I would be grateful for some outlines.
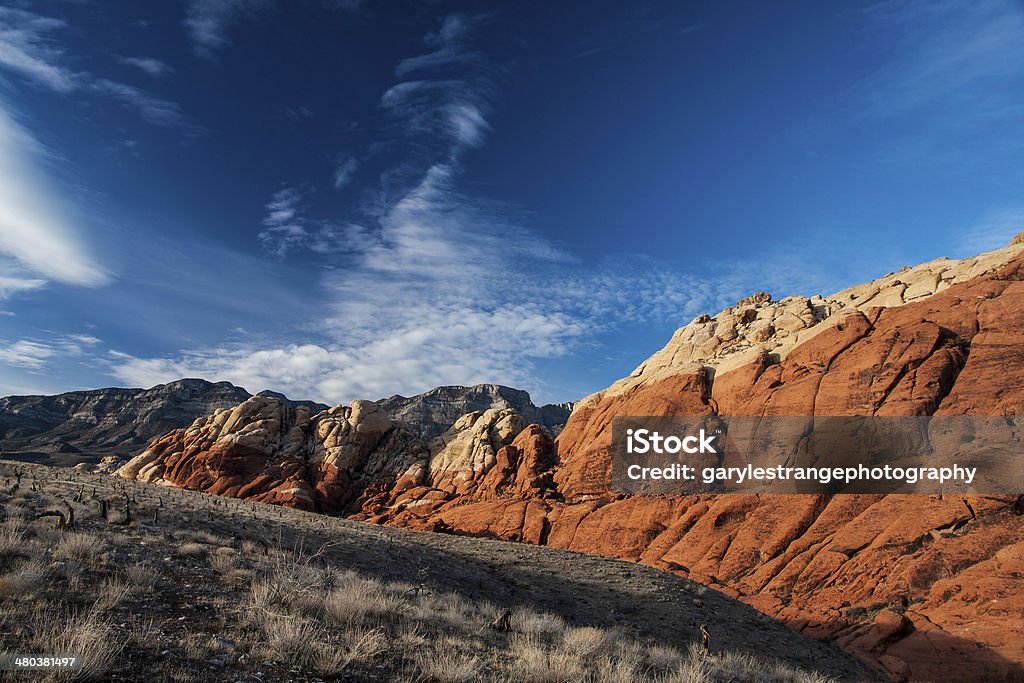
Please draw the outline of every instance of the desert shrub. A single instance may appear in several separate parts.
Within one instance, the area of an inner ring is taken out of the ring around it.
[[[435,649],[423,651],[416,656],[415,665],[425,679],[442,683],[463,683],[482,679],[482,667],[478,657],[451,651],[439,651]]]
[[[513,631],[527,635],[539,637],[552,637],[559,636],[564,633],[567,627],[563,619],[553,614],[540,612],[528,607],[518,607],[512,613],[510,624]]]
[[[209,548],[206,544],[195,542],[187,542],[189,543],[184,543],[177,548],[177,552],[179,555],[192,557],[204,555],[208,552]]]
[[[54,548],[53,554],[56,558],[76,561],[89,565],[94,565],[99,563],[104,546],[102,539],[92,533],[78,532],[62,534]]]
[[[94,604],[95,611],[104,612],[114,609],[124,601],[128,597],[131,592],[132,587],[124,577],[120,576],[112,576],[103,581]]]
[[[32,646],[37,652],[74,654],[81,657],[81,668],[77,670],[64,670],[53,672],[53,678],[57,680],[98,680],[104,678],[119,656],[124,646],[123,641],[113,638],[111,626],[97,612],[90,610],[85,612],[68,614],[48,612],[38,616],[33,628]]]

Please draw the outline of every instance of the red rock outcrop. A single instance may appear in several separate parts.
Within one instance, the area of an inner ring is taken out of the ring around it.
[[[1024,242],[1009,247],[963,261],[939,259],[827,297],[773,299],[761,292],[714,317],[701,315],[629,376],[578,404],[554,445],[538,426],[525,427],[514,413],[494,410],[466,415],[429,447],[398,431],[369,407],[336,408],[311,418],[260,406],[216,414],[159,440],[121,470],[121,474],[271,502],[345,513],[357,519],[413,528],[529,542],[631,560],[685,575],[747,602],[809,634],[830,639],[899,679],[1024,680],[1024,496],[816,495],[621,496],[610,491],[611,420],[618,415],[941,415],[1024,416]]]
[[[372,401],[355,401],[349,407],[338,406],[311,416],[308,407],[290,408],[274,397],[254,396],[230,410],[225,409],[195,421],[189,428],[174,431],[153,442],[146,450],[116,471],[119,476],[204,491],[211,493],[310,510],[335,512],[347,508],[357,497],[377,488],[389,489],[399,475],[426,455],[426,447],[402,427],[394,427],[386,414]]]
[[[367,518],[390,524],[531,542],[636,561],[689,576],[743,600],[815,636],[826,637],[901,679],[1018,680],[1024,674],[1024,506],[1016,496],[773,496],[757,495],[622,497],[609,492],[611,421],[616,415],[1024,415],[1024,259],[1019,248],[1009,248],[963,262],[937,261],[825,299],[772,301],[765,295],[751,297],[719,318],[699,317],[630,377],[578,404],[551,453],[532,452],[532,462],[551,463],[542,495],[520,489],[482,487],[466,493],[435,490],[430,502],[410,508],[404,493]]]

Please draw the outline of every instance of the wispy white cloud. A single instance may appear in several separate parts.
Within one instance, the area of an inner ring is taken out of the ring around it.
[[[964,230],[957,246],[958,252],[953,256],[964,257],[1004,247],[1017,235],[1024,232],[1024,207],[1016,207],[993,212],[986,216],[976,224]]]
[[[313,111],[307,107],[301,105],[297,107],[287,107],[284,111],[285,117],[291,121],[296,122],[307,120],[313,117]]]
[[[59,20],[40,16],[27,11],[14,8],[0,7],[0,65],[18,73],[25,78],[37,84],[59,92],[70,92],[76,88],[78,79],[75,73],[58,64],[63,57],[63,50],[52,40],[50,33],[65,27],[65,23]]]
[[[440,384],[494,382],[537,388],[537,364],[563,358],[595,346],[600,335],[650,323],[686,322],[699,312],[713,312],[751,293],[746,284],[755,279],[786,295],[825,279],[811,264],[795,263],[789,268],[717,260],[715,278],[707,279],[677,264],[623,256],[615,261],[584,263],[524,225],[525,219],[515,208],[464,192],[462,151],[483,145],[489,128],[487,118],[493,85],[479,68],[484,59],[471,51],[471,22],[446,19],[423,59],[404,60],[397,74],[411,77],[389,88],[380,99],[412,153],[394,169],[394,177],[415,179],[399,191],[381,189],[388,196],[357,222],[333,226],[309,218],[311,191],[286,186],[271,197],[260,236],[265,250],[283,259],[300,249],[332,253],[311,295],[306,339],[229,342],[146,359],[121,353],[108,356],[112,374],[128,384],[150,385],[189,375],[231,381],[255,392],[266,387],[327,402],[415,393]],[[471,70],[471,78],[456,72],[460,63]]]
[[[58,335],[45,339],[23,339],[12,342],[0,342],[0,363],[13,367],[22,368],[32,371],[42,371],[56,360],[85,356],[87,350],[102,344],[102,340],[90,335],[74,334],[71,335]]]
[[[102,340],[92,335],[84,334],[71,334],[66,336],[66,339],[71,342],[89,347],[97,346],[102,343]]]
[[[294,187],[285,187],[273,194],[271,199],[266,205],[266,214],[263,220],[263,230],[257,235],[264,251],[280,259],[295,250],[308,250],[318,254],[325,254],[350,249],[358,249],[360,243],[365,237],[365,229],[358,225],[350,224],[336,224],[322,220],[308,218],[306,196],[311,191]]]
[[[857,85],[855,94],[867,103],[866,114],[878,117],[892,117],[914,112],[920,108],[956,104],[969,106],[955,106],[957,125],[964,125],[963,117],[966,112],[973,118],[1021,114],[1015,95],[1024,72],[1024,7],[1010,0],[978,0],[970,2],[947,0],[939,2],[880,2],[862,12],[870,28],[884,36],[881,40],[889,47],[884,65]]]
[[[0,300],[7,299],[14,295],[22,292],[29,291],[43,287],[47,283],[46,279],[26,277],[17,277],[10,275],[0,275]],[[3,265],[0,265],[0,271],[6,270]]]
[[[469,42],[476,27],[483,17],[460,14],[451,14],[444,19],[439,30],[426,36],[423,41],[434,49],[430,52],[401,60],[395,70],[397,76],[404,78],[419,72],[454,66],[461,66],[480,58],[479,53],[469,49]]]
[[[321,277],[311,305],[321,320],[315,331],[326,340],[315,343],[238,342],[151,358],[121,354],[108,357],[113,374],[127,384],[147,386],[187,375],[231,381],[255,392],[266,387],[330,403],[421,391],[437,385],[495,382],[536,389],[536,362],[561,358],[591,347],[599,334],[656,321],[686,322],[699,312],[714,312],[750,293],[745,283],[752,277],[784,295],[814,279],[814,269],[805,265],[784,269],[806,280],[782,277],[769,265],[719,262],[715,280],[706,280],[675,265],[637,258],[582,265],[553,244],[510,220],[508,208],[459,193],[457,171],[438,165],[380,218],[376,229],[351,240],[359,249],[348,251],[338,267]],[[294,221],[295,195],[287,192],[273,208],[281,221]]]
[[[354,157],[348,156],[343,156],[338,162],[335,168],[333,182],[335,189],[341,189],[348,185],[352,180],[358,168],[358,162]]]
[[[39,370],[46,366],[50,360],[57,355],[57,351],[50,345],[27,340],[20,340],[10,344],[0,346],[0,363],[16,367],[25,368],[31,370]]]
[[[184,23],[196,53],[205,56],[211,56],[216,52],[229,44],[228,29],[240,18],[266,7],[272,0],[191,0]]]
[[[61,203],[38,169],[45,150],[0,105],[0,254],[10,257],[0,261],[0,276],[6,278],[5,291],[33,289],[41,286],[40,279],[50,279],[74,285],[98,286],[106,283],[111,279],[106,270],[97,264],[77,232],[60,209]]]
[[[143,119],[154,125],[177,128],[195,134],[201,133],[203,129],[190,121],[182,112],[178,104],[151,94],[138,88],[103,78],[96,79],[91,85],[95,91],[106,94],[137,110]]]
[[[123,57],[118,60],[123,64],[134,67],[151,76],[158,77],[173,73],[174,69],[169,65],[162,61],[151,57]]]
[[[19,74],[31,82],[63,94],[85,91],[111,97],[136,110],[147,121],[155,125],[178,128],[188,133],[196,134],[202,132],[202,128],[191,122],[181,111],[179,105],[133,86],[66,67],[68,56],[51,34],[67,27],[66,22],[21,10],[0,8],[0,67]],[[151,58],[121,58],[120,62],[132,65],[154,75],[160,75],[171,70],[166,64]]]
[[[394,72],[402,80],[387,90],[381,97],[380,106],[399,123],[405,135],[435,144],[452,156],[457,156],[461,151],[480,146],[490,128],[486,117],[491,108],[490,102],[494,87],[487,73],[487,61],[481,53],[471,48],[471,37],[480,24],[487,21],[486,15],[453,14],[446,17],[438,31],[427,35],[424,40],[432,51],[402,60]]]
[[[286,255],[291,249],[302,246],[307,240],[309,235],[306,229],[306,221],[302,213],[304,209],[302,205],[303,194],[298,188],[286,187],[276,192],[266,206],[267,213],[263,221],[264,229],[259,235],[261,243],[266,251],[278,257]]]

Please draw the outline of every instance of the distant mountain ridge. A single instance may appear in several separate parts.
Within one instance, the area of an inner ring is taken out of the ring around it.
[[[248,391],[225,381],[215,383],[200,379],[183,379],[149,388],[108,388],[69,392],[57,395],[6,396],[0,399],[0,454],[26,457],[38,462],[63,465],[97,461],[108,456],[123,460],[138,454],[154,439],[176,429],[188,427],[197,419],[221,409],[233,408],[253,396]],[[527,392],[499,385],[482,384],[469,387],[453,386],[439,387],[409,398],[397,395],[377,402],[392,419],[427,441],[445,432],[462,414],[494,408],[516,410],[527,420],[541,425],[553,435],[558,433],[568,417],[572,404],[551,404],[539,407],[533,404]],[[314,401],[289,399],[279,392],[265,390],[256,395],[275,399],[292,409],[302,406],[313,416],[331,407]]]
[[[544,427],[554,436],[560,432],[572,410],[572,403],[548,404],[538,407],[532,401],[528,392],[501,385],[491,384],[480,384],[468,387],[455,385],[438,387],[409,398],[399,395],[375,401],[393,420],[403,424],[428,441],[444,433],[463,415],[473,412],[482,412],[490,409],[513,410],[521,416],[527,424],[538,424]]]
[[[193,421],[202,415],[237,404],[250,396],[247,391],[228,382],[213,383],[199,379],[184,379],[146,389],[112,388],[70,392],[51,396],[11,396],[0,398],[0,447],[6,455],[16,454],[35,455],[34,460],[61,464],[93,460],[106,456],[131,456],[155,437]]]

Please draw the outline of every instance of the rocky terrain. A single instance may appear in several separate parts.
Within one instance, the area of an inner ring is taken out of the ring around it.
[[[148,389],[112,388],[73,392],[52,396],[11,396],[0,398],[0,449],[7,455],[60,465],[91,463],[107,458],[106,468],[114,468],[141,451],[150,441],[175,429],[186,427],[199,418],[223,408],[232,408],[252,396],[246,390],[226,382],[213,383],[199,379],[184,379]],[[514,410],[530,422],[542,425],[553,436],[563,427],[571,409],[571,404],[535,406],[527,392],[498,385],[478,385],[469,387],[439,387],[410,398],[395,396],[377,401],[396,423],[402,423],[415,434],[429,440],[441,434],[466,412],[495,408]],[[302,408],[314,415],[329,407],[312,401],[292,400],[277,392],[265,390],[256,395],[274,400],[293,408]]]
[[[312,416],[264,397],[215,414],[163,437],[118,472],[125,478],[155,481],[397,526],[532,543],[631,560],[690,577],[748,603],[810,635],[830,640],[897,679],[1019,680],[1024,674],[1024,503],[1020,496],[619,496],[609,490],[611,419],[617,415],[938,415],[1024,416],[1024,246],[1018,239],[1009,247],[961,261],[938,259],[826,297],[773,299],[759,292],[715,316],[703,315],[676,332],[669,344],[621,381],[579,402],[556,441],[509,409],[469,412],[437,439],[422,440],[375,405],[357,402]]]
[[[527,423],[541,425],[554,436],[564,427],[572,408],[572,403],[549,404],[535,407],[528,392],[499,385],[482,384],[469,387],[455,386],[439,387],[410,398],[397,395],[375,401],[392,419],[403,424],[424,439],[429,440],[439,436],[465,414],[494,408],[512,410],[518,413]]]
[[[800,634],[748,606],[694,582],[633,563],[539,547],[407,531],[82,472],[0,461],[0,630],[4,647],[27,653],[66,652],[81,655],[84,665],[74,680],[135,681],[394,681],[449,683],[567,681],[820,683],[875,680],[878,674],[833,647]],[[6,675],[4,680],[70,680],[32,672]],[[701,628],[709,635],[706,649],[702,644]]]
[[[146,389],[112,388],[70,392],[54,396],[11,396],[0,398],[0,446],[7,457],[22,454],[35,460],[67,465],[79,462],[95,462],[104,457],[123,458],[134,456],[152,439],[220,408],[236,405],[250,396],[248,392],[227,382],[213,383],[198,379],[186,379]]]

